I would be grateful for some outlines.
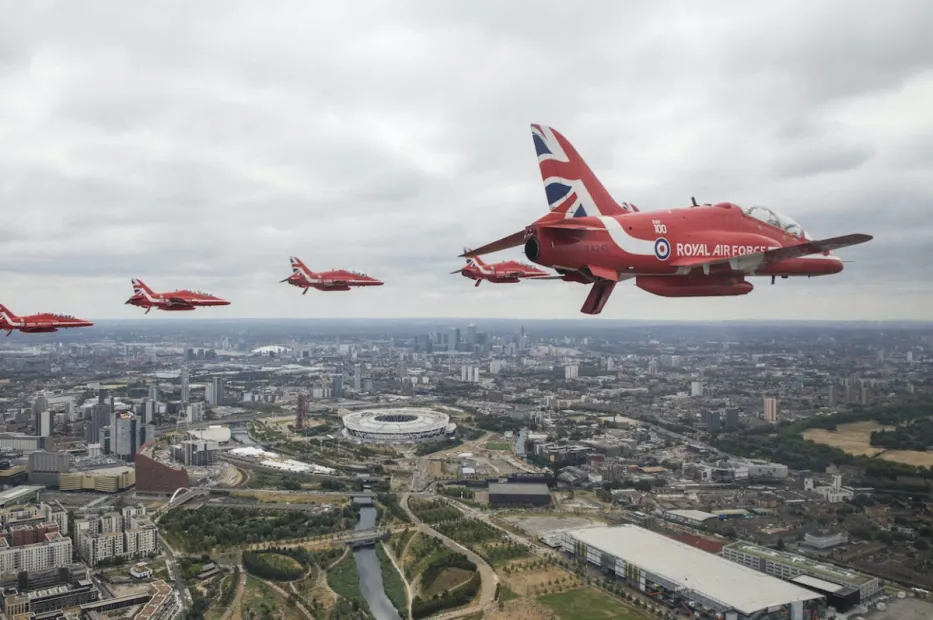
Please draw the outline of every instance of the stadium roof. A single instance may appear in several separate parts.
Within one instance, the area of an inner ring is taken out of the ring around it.
[[[647,572],[653,573],[686,589],[694,591],[723,605],[747,615],[775,606],[820,598],[818,594],[689,546],[652,531],[633,525],[624,525],[615,527],[594,527],[570,531],[569,535],[591,547],[625,560]]]

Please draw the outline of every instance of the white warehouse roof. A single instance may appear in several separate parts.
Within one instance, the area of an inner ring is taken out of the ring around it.
[[[196,430],[189,430],[188,433],[195,438],[207,441],[215,441],[219,443],[225,443],[230,441],[232,433],[230,428],[226,426],[212,425],[205,429]]]
[[[667,516],[667,515],[701,523],[706,520],[712,519],[716,519],[717,515],[699,510],[691,509],[673,509],[665,512],[664,515]]]
[[[819,594],[783,581],[635,525],[624,525],[615,527],[591,527],[567,532],[571,537],[589,546],[624,560],[638,567],[705,596],[747,615],[775,606],[820,598]]]

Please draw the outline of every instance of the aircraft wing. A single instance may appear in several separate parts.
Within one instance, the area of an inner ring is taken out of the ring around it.
[[[524,244],[526,237],[526,231],[520,231],[496,241],[476,249],[466,251],[459,257],[474,257],[499,251],[519,246]],[[572,219],[567,219],[559,218],[552,221],[540,223],[539,227],[557,231],[568,231],[568,234],[579,231],[606,231],[604,227],[596,226],[572,221]]]
[[[755,268],[763,264],[773,264],[786,260],[814,254],[818,254],[870,241],[874,237],[863,234],[851,234],[838,237],[812,241],[751,254],[736,256],[712,257],[685,257],[674,260],[669,264],[679,267],[695,267],[722,264],[732,264],[734,268],[750,267]]]
[[[525,231],[523,230],[476,249],[466,251],[459,257],[474,257],[503,250],[522,245],[525,241]]]
[[[607,229],[602,226],[594,226],[590,224],[573,221],[571,218],[566,220],[561,220],[550,223],[542,224],[541,227],[555,230],[594,231],[604,231]]]
[[[168,300],[170,305],[177,306],[190,306],[194,305],[187,300],[179,297],[169,297]]]

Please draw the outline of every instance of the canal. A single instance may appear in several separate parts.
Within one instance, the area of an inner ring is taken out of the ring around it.
[[[380,562],[374,547],[363,547],[354,551],[354,557],[360,584],[361,593],[367,602],[372,613],[376,620],[401,620],[401,617],[385,593]],[[353,500],[361,505],[360,517],[355,529],[360,530],[370,529],[376,526],[377,512],[373,506],[371,498],[365,497],[360,497]]]

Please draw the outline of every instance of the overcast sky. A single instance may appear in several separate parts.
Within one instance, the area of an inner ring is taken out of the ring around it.
[[[130,318],[144,311],[124,304],[136,276],[158,291],[189,287],[209,290],[233,301],[230,307],[197,310],[200,317],[404,317],[409,316],[577,318],[589,287],[558,281],[479,286],[449,272],[463,265],[458,253],[520,230],[547,211],[528,124],[552,124],[572,141],[616,199],[650,210],[687,206],[690,199],[769,205],[797,219],[816,238],[856,232],[874,234],[874,241],[838,252],[849,263],[839,276],[771,283],[762,277],[746,298],[664,299],[622,283],[601,317],[666,319],[819,318],[933,318],[933,44],[933,1],[732,2],[398,1],[309,2],[293,1],[61,2],[0,0],[0,300],[16,312],[67,311],[89,318]],[[306,294],[277,281],[289,275],[288,255],[299,255],[311,269],[346,268],[364,271],[387,282],[379,289]],[[487,258],[523,259],[520,247]]]

